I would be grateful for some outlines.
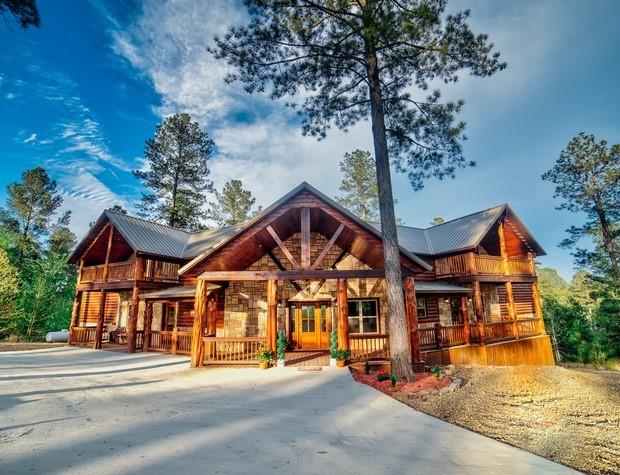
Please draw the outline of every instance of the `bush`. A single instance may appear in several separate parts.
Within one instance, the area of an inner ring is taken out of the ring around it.
[[[436,365],[431,368],[431,372],[438,380],[442,375],[442,369],[440,366]]]
[[[364,369],[365,374],[370,374],[371,367],[369,362],[368,360],[365,362]]]
[[[350,352],[351,351],[347,350],[338,349],[332,353],[332,358],[336,359],[337,360],[347,360],[350,356]]]
[[[381,382],[385,381],[390,380],[392,376],[390,374],[386,373],[381,373],[376,376],[377,381]]]

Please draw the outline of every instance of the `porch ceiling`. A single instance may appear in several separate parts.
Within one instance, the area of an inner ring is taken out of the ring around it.
[[[147,293],[139,295],[141,300],[158,300],[169,299],[192,298],[195,296],[196,286],[192,285],[190,286],[178,286]],[[216,284],[208,283],[207,286],[207,290],[210,291],[220,288],[221,286]]]

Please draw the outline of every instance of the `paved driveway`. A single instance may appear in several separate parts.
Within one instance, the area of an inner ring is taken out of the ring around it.
[[[179,475],[189,473],[430,473],[562,473],[570,470],[533,455],[425,415],[351,379],[347,370],[325,368],[322,372],[301,372],[291,367],[261,371],[257,369],[215,368],[187,371],[187,359],[150,353],[129,355],[122,353],[72,348],[57,348],[30,352],[0,353],[0,473],[92,474],[138,473]]]

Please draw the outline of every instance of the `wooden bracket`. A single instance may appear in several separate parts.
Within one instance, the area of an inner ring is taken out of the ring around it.
[[[310,269],[317,269],[318,267],[326,256],[329,251],[344,229],[344,224],[340,224],[340,225],[332,236],[327,244]]]
[[[294,270],[299,270],[300,268],[298,263],[279,237],[270,224],[266,229],[272,237],[278,246],[293,266]]]

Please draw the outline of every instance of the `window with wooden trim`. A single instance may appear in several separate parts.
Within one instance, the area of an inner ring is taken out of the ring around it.
[[[426,298],[424,297],[419,297],[416,299],[417,305],[417,313],[418,319],[427,319]]]
[[[348,316],[349,332],[353,334],[378,333],[379,329],[379,316],[378,309],[379,307],[377,299],[366,299],[362,300],[348,300]]]

